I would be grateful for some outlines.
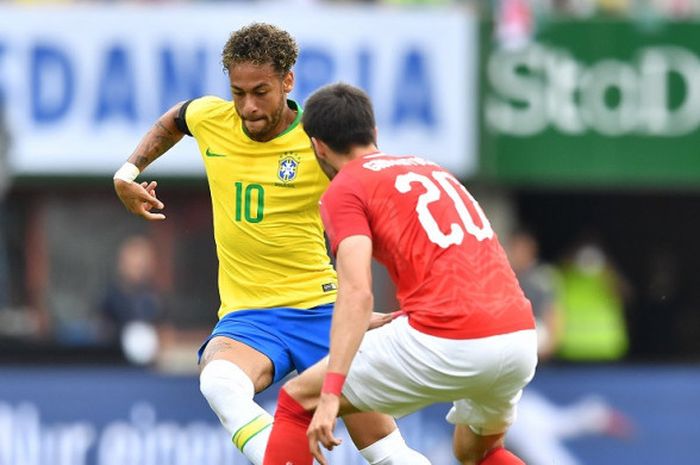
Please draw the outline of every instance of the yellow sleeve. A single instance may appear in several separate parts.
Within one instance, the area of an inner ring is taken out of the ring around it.
[[[219,108],[230,103],[216,96],[205,96],[192,100],[188,105],[185,112],[185,120],[190,133],[196,139],[199,125],[202,121],[208,119]]]

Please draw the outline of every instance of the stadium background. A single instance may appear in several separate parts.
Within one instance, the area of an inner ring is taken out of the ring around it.
[[[340,79],[363,86],[376,101],[381,147],[388,152],[416,152],[448,166],[477,195],[501,238],[525,224],[540,238],[542,258],[556,265],[583,233],[596,235],[632,290],[625,307],[631,347],[623,359],[604,363],[575,363],[557,359],[542,366],[533,385],[562,405],[593,393],[606,399],[635,423],[634,435],[624,440],[593,436],[566,442],[573,453],[585,464],[695,463],[692,443],[700,434],[695,415],[700,409],[700,292],[696,277],[700,168],[697,147],[700,137],[700,26],[694,1],[505,1],[497,2],[437,2],[433,5],[291,2],[177,3],[70,3],[55,5],[0,3],[0,160],[6,151],[9,163],[0,169],[0,178],[11,175],[0,221],[0,465],[94,465],[243,464],[197,390],[194,350],[214,322],[217,304],[215,263],[208,192],[194,144],[186,141],[146,172],[159,180],[169,220],[151,225],[127,215],[112,192],[111,177],[158,115],[176,101],[207,93],[229,96],[217,56],[229,32],[255,19],[279,24],[297,37],[302,48],[294,97],[301,101],[317,86]],[[125,357],[118,339],[104,335],[102,301],[114,277],[119,245],[134,234],[152,238],[158,266],[152,283],[164,309],[157,321],[160,345],[155,362],[139,367]],[[448,426],[443,422],[444,404],[400,420],[405,437],[439,464],[451,463]],[[378,309],[393,309],[392,288],[378,267]],[[660,255],[671,285],[660,291],[652,283]],[[349,445],[334,452],[335,463],[362,463]],[[275,390],[260,397],[273,410]]]

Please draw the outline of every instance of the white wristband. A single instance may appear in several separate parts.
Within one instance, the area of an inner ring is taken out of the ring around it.
[[[133,182],[140,173],[140,171],[133,163],[127,162],[114,174],[113,179],[119,179],[129,183]]]

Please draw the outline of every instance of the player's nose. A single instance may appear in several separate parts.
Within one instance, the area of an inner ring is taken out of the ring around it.
[[[242,103],[241,108],[241,112],[244,119],[255,119],[259,117],[259,110],[256,104],[254,99],[250,98],[246,98]]]

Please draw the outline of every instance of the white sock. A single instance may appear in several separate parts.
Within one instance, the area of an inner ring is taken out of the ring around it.
[[[215,360],[208,363],[200,374],[200,390],[226,430],[230,433],[234,444],[254,465],[262,465],[265,450],[270,434],[273,417],[253,400],[254,392],[254,385],[247,375],[234,363],[224,360]]]
[[[431,462],[422,454],[408,447],[401,435],[400,431],[397,429],[385,437],[360,451],[361,454],[370,465],[431,465]]]

